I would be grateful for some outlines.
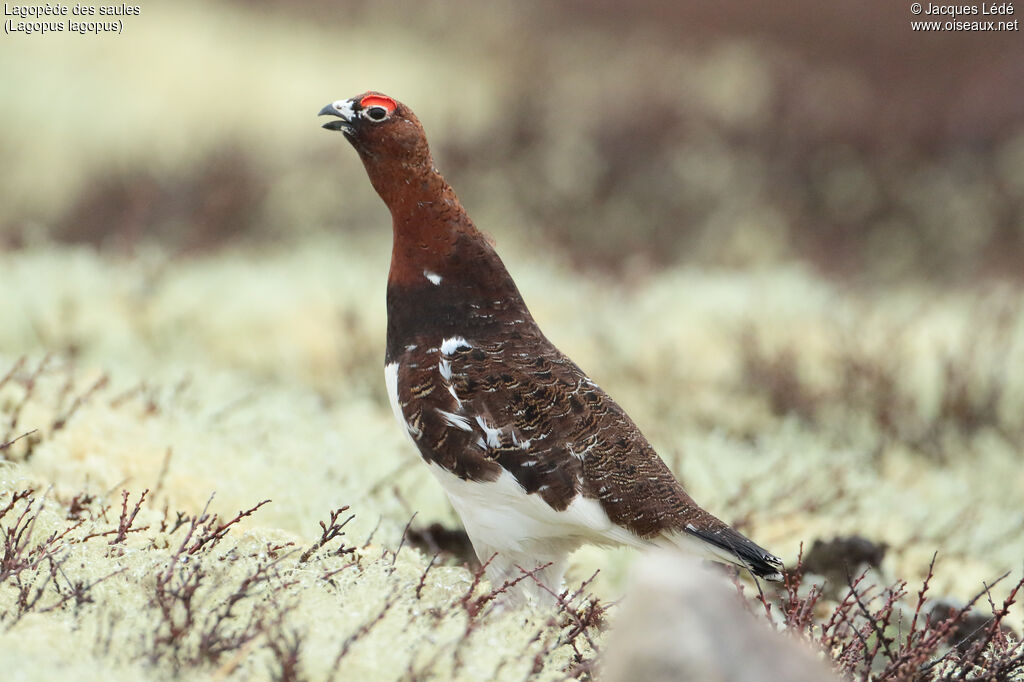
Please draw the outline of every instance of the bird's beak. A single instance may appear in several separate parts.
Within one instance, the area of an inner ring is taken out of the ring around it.
[[[318,116],[322,116],[329,115],[338,117],[339,120],[332,120],[322,125],[323,128],[330,130],[339,130],[346,134],[351,134],[355,132],[355,128],[353,124],[355,117],[351,100],[338,100],[325,106],[319,111]]]

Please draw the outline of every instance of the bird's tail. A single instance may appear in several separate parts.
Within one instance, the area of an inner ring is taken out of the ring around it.
[[[781,560],[724,523],[718,522],[712,527],[704,529],[688,524],[683,531],[671,533],[667,537],[673,544],[698,553],[715,560],[739,566],[748,570],[755,576],[770,581],[781,581],[784,566]]]

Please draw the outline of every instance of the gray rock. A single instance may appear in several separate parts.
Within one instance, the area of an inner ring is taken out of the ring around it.
[[[767,622],[753,617],[743,609],[732,586],[723,576],[713,573],[691,558],[665,552],[651,554],[639,560],[634,570],[631,587],[612,626],[600,678],[606,682],[660,682],[692,680],[702,682],[763,682],[776,680],[790,682],[826,682],[840,679],[807,645],[772,630]]]

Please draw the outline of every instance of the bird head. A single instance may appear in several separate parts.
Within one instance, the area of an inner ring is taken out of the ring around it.
[[[367,163],[396,162],[406,165],[429,163],[430,155],[424,132],[416,116],[405,106],[396,100],[379,92],[371,91],[349,99],[335,101],[320,109],[319,116],[333,116],[338,118],[325,123],[322,127],[329,130],[341,131]]]

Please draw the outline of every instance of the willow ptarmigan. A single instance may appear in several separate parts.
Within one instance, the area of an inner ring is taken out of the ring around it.
[[[567,554],[584,543],[676,546],[743,567],[768,580],[780,580],[781,561],[695,504],[626,413],[574,363],[551,344],[538,327],[496,251],[476,227],[433,162],[422,126],[409,108],[382,93],[372,92],[326,105],[319,113],[336,117],[322,127],[342,132],[358,152],[372,184],[393,215],[393,251],[387,289],[386,385],[395,416],[449,496],[481,561],[488,561],[488,577],[496,585],[548,564],[533,580],[522,580],[520,595],[540,596],[560,589]]]

